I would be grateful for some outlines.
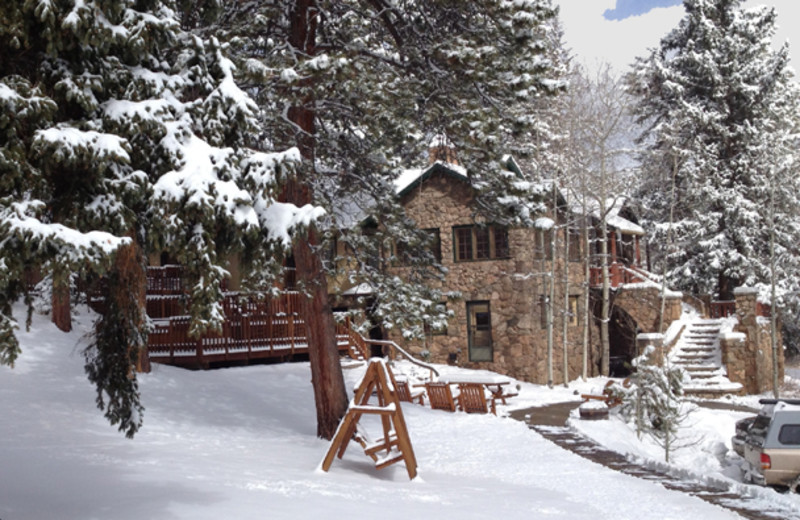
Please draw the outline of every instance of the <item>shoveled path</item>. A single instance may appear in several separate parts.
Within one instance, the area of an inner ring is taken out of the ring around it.
[[[800,520],[800,515],[796,511],[781,509],[779,505],[771,504],[765,510],[765,502],[752,497],[740,495],[724,484],[712,485],[685,478],[676,477],[659,470],[647,468],[631,461],[622,454],[607,449],[573,430],[566,425],[570,412],[581,403],[569,402],[542,407],[517,410],[511,413],[512,418],[526,422],[529,427],[557,445],[575,453],[591,461],[632,476],[657,482],[668,489],[680,491],[733,511],[745,518],[753,520]]]

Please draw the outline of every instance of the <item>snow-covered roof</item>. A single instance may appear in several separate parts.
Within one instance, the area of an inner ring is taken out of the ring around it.
[[[607,224],[627,234],[638,235],[644,235],[645,233],[644,229],[640,226],[618,215],[609,215],[606,219]]]
[[[396,192],[400,197],[438,170],[460,180],[467,181],[468,177],[466,169],[459,165],[454,164],[442,161],[436,161],[424,169],[412,169],[404,170],[398,178],[394,182]]]
[[[606,217],[606,224],[626,234],[637,235],[644,235],[645,231],[641,226],[619,215],[620,212],[624,207],[627,201],[626,197],[613,197],[606,200],[606,207],[608,210]],[[594,200],[589,200],[589,213],[596,219],[600,219],[600,209],[598,201]],[[580,213],[582,209],[577,201],[573,201],[573,211]]]

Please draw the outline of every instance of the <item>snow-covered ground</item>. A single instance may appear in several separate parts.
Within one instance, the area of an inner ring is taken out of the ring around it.
[[[242,367],[196,373],[156,364],[152,373],[140,376],[146,424],[132,441],[110,427],[94,405],[94,392],[83,373],[82,350],[90,323],[85,313],[71,334],[58,333],[43,317],[35,316],[31,332],[20,332],[23,352],[15,368],[0,367],[0,520],[180,519],[241,519],[348,518],[418,519],[437,518],[484,519],[488,518],[598,520],[733,519],[737,514],[655,483],[627,476],[589,462],[550,443],[522,423],[509,418],[443,412],[412,404],[402,404],[419,467],[419,477],[411,482],[402,463],[377,471],[357,445],[351,445],[342,460],[335,460],[328,474],[318,468],[330,444],[316,437],[315,415],[308,363]],[[735,461],[727,450],[735,419],[744,414],[697,409],[688,430],[703,436],[676,454],[676,467],[707,478],[731,479]],[[574,418],[574,426],[615,449],[652,460],[661,459],[660,449],[641,441],[619,420],[583,422]],[[519,396],[502,410],[578,399],[578,393],[601,387],[604,381],[595,380],[552,389],[522,383]],[[742,485],[743,490],[800,511],[800,499]],[[345,370],[348,387],[353,388],[365,370],[363,366]],[[442,366],[445,373],[459,370]]]

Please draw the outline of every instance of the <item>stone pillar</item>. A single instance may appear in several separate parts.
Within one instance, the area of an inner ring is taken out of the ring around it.
[[[736,315],[740,324],[745,327],[750,327],[756,325],[756,319],[757,301],[758,293],[757,289],[745,287],[734,288],[734,294],[736,305]]]
[[[681,292],[668,291],[665,296],[665,300],[663,321],[664,331],[675,321],[681,318],[682,310],[682,304],[683,296]]]
[[[754,381],[747,377],[747,363],[748,357],[746,345],[747,335],[741,332],[720,333],[720,345],[722,356],[722,363],[727,369],[728,379],[733,382],[741,384],[747,393],[753,393],[750,387],[754,387]]]
[[[779,381],[782,381],[784,361],[782,343],[779,331],[777,341],[778,347],[778,367],[773,367],[771,343],[771,329],[769,319],[758,317],[758,291],[752,288],[740,287],[734,290],[738,323],[734,330],[745,336],[744,345],[741,349],[743,361],[736,360],[733,366],[728,368],[729,378],[733,367],[733,371],[741,370],[740,365],[744,365],[744,380],[738,381],[745,386],[747,393],[754,394],[772,390],[773,384],[773,370],[778,370]]]

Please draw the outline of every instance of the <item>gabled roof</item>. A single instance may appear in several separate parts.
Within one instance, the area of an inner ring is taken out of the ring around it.
[[[408,193],[422,182],[430,177],[435,173],[440,173],[460,181],[465,182],[469,182],[469,176],[466,169],[459,165],[444,161],[436,161],[429,166],[423,169],[412,169],[404,170],[398,178],[394,180],[395,190],[398,197],[402,197]],[[523,175],[520,166],[511,155],[506,155],[501,158],[501,163],[510,171],[522,179]]]
[[[615,198],[609,198],[606,203],[608,210],[606,217],[606,224],[615,229],[620,231],[625,234],[634,235],[646,235],[643,228],[630,220],[623,217],[619,214],[625,207],[627,203],[627,198],[623,197],[617,197]],[[599,203],[595,200],[590,201],[589,213],[593,218],[599,220],[600,216]],[[574,211],[581,212],[577,205],[573,203]]]
[[[466,169],[458,165],[441,161],[437,161],[424,169],[413,169],[405,170],[394,182],[396,194],[400,197],[404,196],[425,180],[429,178],[436,172],[463,182],[468,182],[469,178]]]

